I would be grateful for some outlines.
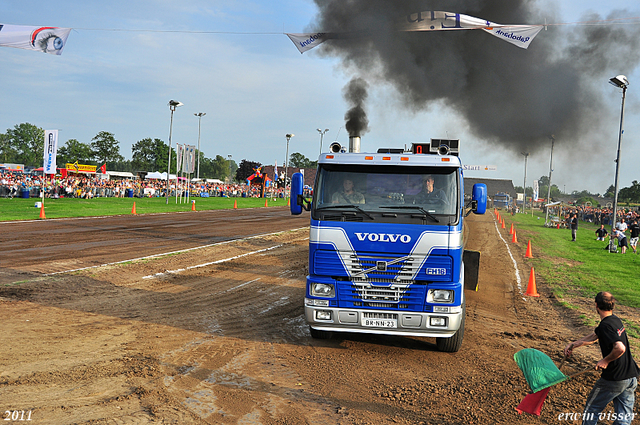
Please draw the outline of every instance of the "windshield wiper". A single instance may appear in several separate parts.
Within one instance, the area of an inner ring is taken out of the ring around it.
[[[420,206],[412,205],[407,205],[403,206],[382,206],[379,208],[396,209],[413,209],[421,211],[424,215],[430,218],[437,223],[439,223],[439,220],[432,214]]]
[[[337,205],[331,205],[319,207],[315,210],[333,209],[340,208],[351,208],[355,209],[361,213],[365,215],[372,220],[374,220],[374,217],[369,214],[356,205],[350,204],[341,204]]]

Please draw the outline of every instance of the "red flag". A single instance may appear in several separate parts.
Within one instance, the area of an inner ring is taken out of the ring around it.
[[[60,168],[61,174],[62,179],[67,177],[67,169],[65,168],[61,169]]]
[[[535,393],[530,394],[525,397],[516,408],[517,412],[520,414],[524,412],[535,415],[540,416],[542,406],[550,390],[550,387],[548,387]]]
[[[102,174],[106,174],[106,163],[104,164],[100,167],[100,171]]]

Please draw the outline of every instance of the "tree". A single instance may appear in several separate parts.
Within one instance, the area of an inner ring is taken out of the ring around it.
[[[311,161],[300,153],[291,153],[290,157],[289,166],[293,167],[302,168],[313,168],[317,167],[317,161]]]
[[[619,194],[619,198],[627,201],[628,202],[640,202],[640,184],[638,181],[634,180],[631,185],[632,186],[620,189]]]
[[[21,163],[27,166],[43,166],[44,130],[36,126],[29,123],[22,123],[14,127],[14,129],[8,129],[6,136],[10,145],[15,151],[14,162]]]
[[[613,198],[615,195],[615,187],[614,185],[610,185],[603,196],[603,197],[608,198]]]
[[[57,155],[58,159],[57,160],[59,164],[73,163],[77,161],[83,164],[87,164],[95,162],[93,158],[93,152],[90,145],[80,142],[75,139],[68,139],[66,144],[58,149]]]
[[[256,168],[261,166],[262,164],[258,162],[254,162],[248,161],[243,159],[240,164],[236,171],[235,180],[239,182],[243,182],[250,176],[255,173]]]
[[[124,157],[119,153],[119,143],[115,138],[113,134],[105,131],[100,131],[92,140],[91,146],[94,152],[94,156],[98,163],[101,164],[111,162],[116,162],[123,161]]]
[[[10,141],[9,136],[6,134],[0,133],[0,161],[7,163],[14,163],[17,156],[17,150],[12,147]]]
[[[132,146],[132,157],[131,164],[133,168],[137,170],[154,171],[166,171],[167,165],[168,145],[158,138],[153,139],[149,138],[146,138],[139,141]],[[174,152],[172,149],[172,157],[175,157]]]

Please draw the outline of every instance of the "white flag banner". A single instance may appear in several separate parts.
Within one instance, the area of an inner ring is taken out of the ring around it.
[[[196,150],[195,146],[191,145],[189,145],[188,147],[187,145],[188,153],[188,159],[189,157],[188,166],[188,173],[194,173],[195,171],[196,157]]]
[[[44,160],[43,164],[44,174],[56,174],[56,167],[57,169],[56,161],[58,138],[58,130],[45,130],[44,151]]]
[[[12,25],[0,24],[0,46],[11,47],[39,51],[46,53],[57,55],[61,55],[70,32],[72,28],[45,27]]]
[[[286,34],[290,39],[297,47],[301,54],[315,47],[323,42],[328,38],[326,33],[300,33],[296,34],[288,33]]]
[[[470,29],[480,29],[519,47],[524,49],[528,48],[531,42],[542,29],[543,25],[502,25],[478,18],[462,14],[442,11],[424,11],[408,15],[404,21],[398,24],[397,29],[405,32],[422,31],[461,30]],[[314,33],[286,34],[296,46],[301,54],[315,47],[328,39],[354,37],[355,33],[327,33],[320,32]]]
[[[176,162],[177,160],[176,169],[176,173],[180,172],[183,166],[184,149],[184,145],[177,144],[176,147]]]
[[[538,200],[539,196],[539,182],[538,180],[534,180],[533,183],[533,200],[536,201]]]

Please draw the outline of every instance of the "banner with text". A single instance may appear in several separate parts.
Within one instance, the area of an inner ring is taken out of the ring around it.
[[[462,14],[442,11],[424,11],[410,14],[397,24],[397,30],[406,32],[427,31],[460,30],[479,29],[526,50],[533,40],[542,29],[544,25],[504,25]],[[341,39],[367,36],[367,30],[360,33],[356,32],[332,33],[325,32],[307,33],[285,33],[302,54],[329,39]]]
[[[44,151],[44,160],[43,164],[44,174],[56,174],[56,161],[58,138],[58,130],[45,130]]]

